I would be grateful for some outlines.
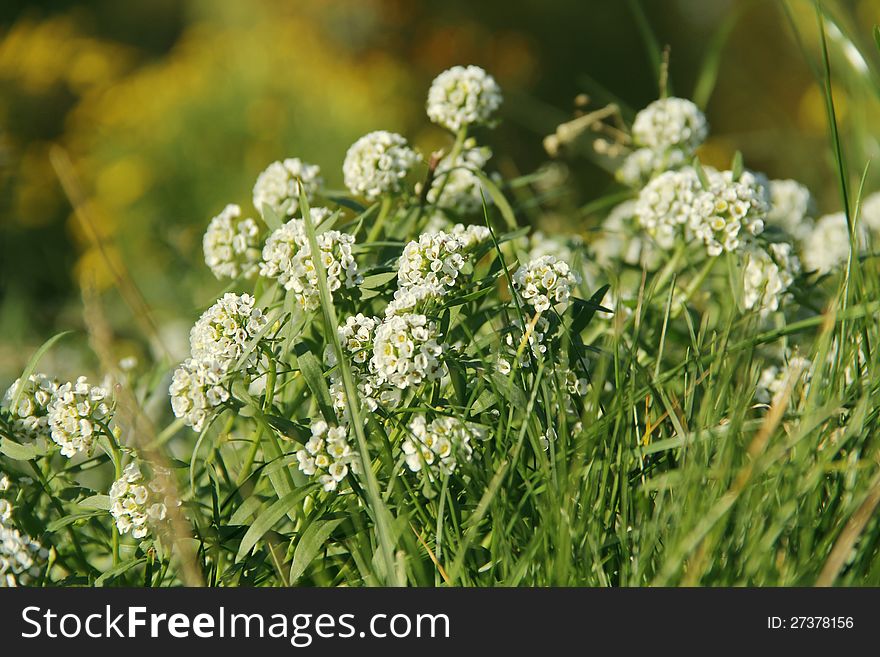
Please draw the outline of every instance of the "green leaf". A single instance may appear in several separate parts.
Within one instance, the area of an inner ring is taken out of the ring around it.
[[[275,211],[272,207],[265,203],[262,205],[262,217],[269,229],[273,232],[281,227],[284,223],[282,219]]]
[[[109,511],[111,507],[111,498],[107,495],[99,495],[101,494],[88,497],[79,502],[78,506],[85,509],[105,511]]]
[[[0,438],[0,452],[13,460],[22,461],[28,461],[37,458],[43,454],[34,443],[24,444],[20,444],[5,438]]]
[[[309,351],[302,350],[302,353],[297,353],[297,363],[305,381],[315,398],[325,420],[329,423],[335,424],[337,420],[333,407],[328,387],[317,357]]]
[[[94,586],[101,587],[109,581],[142,564],[146,563],[147,559],[146,557],[141,557],[136,559],[125,562],[118,565],[105,572],[95,580]]]
[[[364,277],[361,287],[365,289],[373,289],[382,287],[397,278],[397,271],[392,271],[390,272],[386,272],[374,274]]]
[[[704,190],[709,190],[711,184],[707,175],[701,165],[699,158],[694,158],[692,165],[697,175],[700,182],[701,186]]]
[[[65,331],[57,334],[46,341],[31,357],[19,378],[20,382],[24,383],[33,373],[39,361],[46,352],[60,339],[72,333],[72,331]],[[17,409],[22,395],[24,391],[24,385],[17,385],[16,391],[8,408]]]
[[[570,307],[570,311],[572,319],[570,329],[572,334],[579,335],[587,326],[598,309],[604,312],[612,312],[611,310],[603,307],[601,302],[610,287],[608,284],[600,288],[588,301],[577,298],[572,298],[572,303]]]
[[[480,180],[484,188],[489,194],[511,231],[515,231],[518,227],[518,225],[512,208],[504,195],[495,183],[484,173],[476,169],[474,173]]]
[[[228,525],[232,526],[243,525],[245,521],[251,518],[263,502],[258,496],[254,495],[245,500],[236,510],[228,521]]]
[[[315,488],[315,483],[290,492],[274,503],[257,517],[242,539],[236,558],[236,562],[242,560],[265,534],[288,513],[290,509]]]
[[[324,544],[339,524],[343,522],[344,518],[340,518],[324,521],[316,521],[309,525],[302,534],[296,546],[293,557],[289,578],[290,585],[295,584],[305,571],[308,566],[323,547]]]
[[[50,522],[46,527],[46,531],[51,532],[55,532],[79,521],[95,517],[102,514],[104,512],[95,510],[87,512],[70,514]]]
[[[743,157],[741,151],[737,150],[733,158],[731,166],[732,180],[737,181],[741,178],[744,168],[743,161]]]

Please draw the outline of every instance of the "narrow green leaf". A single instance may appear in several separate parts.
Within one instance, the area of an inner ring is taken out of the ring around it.
[[[109,511],[111,507],[111,498],[107,495],[99,495],[101,494],[88,497],[79,502],[78,506],[85,509],[99,510],[104,511]]]
[[[95,587],[101,587],[109,581],[142,564],[146,563],[147,559],[146,557],[141,557],[133,560],[124,562],[116,566],[105,572],[95,580]]]
[[[0,452],[13,460],[22,461],[26,461],[34,459],[42,455],[34,443],[24,444],[20,444],[12,441],[6,438],[0,438]]]
[[[94,511],[79,513],[75,513],[64,516],[49,523],[46,527],[46,531],[51,532],[55,532],[79,521],[95,517],[103,513],[102,511],[98,511]]]
[[[254,521],[242,539],[236,557],[236,562],[241,561],[267,532],[287,514],[289,510],[315,488],[314,484],[292,491],[274,503],[260,514]]]
[[[316,521],[309,525],[302,534],[296,546],[294,553],[289,578],[290,585],[295,584],[318,553],[338,525],[343,522],[344,518],[340,518],[324,521]]]
[[[281,217],[276,213],[272,207],[265,203],[262,205],[262,217],[271,232],[281,228],[284,222]]]
[[[495,183],[487,176],[482,172],[478,170],[474,172],[480,180],[484,188],[492,199],[493,202],[498,208],[508,227],[512,231],[517,230],[518,226],[513,210],[503,193]]]
[[[303,350],[302,353],[297,354],[297,364],[307,385],[315,397],[322,414],[327,422],[335,424],[337,420],[333,407],[328,386],[317,358],[312,352]]]
[[[741,178],[744,168],[743,161],[743,157],[741,151],[737,150],[733,158],[731,166],[732,180],[737,181]]]

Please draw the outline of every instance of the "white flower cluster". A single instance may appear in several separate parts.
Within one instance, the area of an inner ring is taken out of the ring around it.
[[[619,181],[631,187],[639,187],[656,175],[683,167],[691,160],[697,147],[704,141],[708,133],[708,125],[703,114],[694,103],[685,99],[670,97],[655,101],[638,113],[632,127],[632,137],[636,148],[628,154],[615,174]]]
[[[431,121],[456,133],[465,126],[491,123],[493,116],[502,103],[501,89],[492,76],[478,66],[471,65],[466,67],[455,66],[443,72],[434,79],[429,90],[427,102],[427,115]]]
[[[771,243],[766,250],[758,246],[753,246],[746,250],[746,262],[744,270],[744,306],[748,309],[757,309],[761,317],[765,317],[779,308],[795,278],[800,272],[800,262],[791,245],[787,243]]]
[[[488,147],[476,147],[474,140],[468,139],[461,153],[454,160],[449,155],[441,161],[437,168],[432,185],[427,195],[427,201],[437,207],[454,210],[461,214],[473,213],[481,210],[484,197],[489,204],[491,197],[484,190],[481,181],[475,172],[483,169],[493,154]]]
[[[534,307],[537,312],[544,312],[554,305],[567,302],[570,297],[572,288],[578,283],[578,278],[566,262],[558,259],[550,254],[531,261],[526,265],[521,266],[513,276],[514,287],[523,301]]]
[[[9,417],[13,431],[17,438],[31,441],[48,435],[48,406],[58,387],[58,381],[41,373],[36,373],[29,376],[15,409],[11,407],[21,381],[17,379],[9,388],[0,402],[0,407]]]
[[[13,587],[21,585],[26,586],[31,584],[40,577],[43,566],[48,556],[48,551],[37,541],[28,536],[23,534],[15,527],[12,516],[13,507],[6,499],[0,498],[0,587]],[[4,473],[0,478],[0,493],[7,491],[11,485],[8,478]]]
[[[708,126],[705,116],[691,100],[673,97],[669,97],[654,101],[636,115],[632,128],[633,139],[638,145],[659,151],[671,148],[676,148],[692,152],[704,141],[708,133]]]
[[[761,373],[757,387],[755,398],[760,403],[769,404],[776,395],[787,387],[795,389],[800,385],[806,385],[811,377],[811,360],[798,356],[792,356],[783,367],[773,365],[765,368]]]
[[[237,295],[233,293],[227,293],[202,314],[191,330],[190,339],[191,354],[193,359],[205,362],[215,362],[225,369],[241,358],[245,352],[249,341],[267,324],[267,319],[260,308],[256,307],[254,298],[247,294]],[[246,360],[245,366],[252,367],[256,362],[258,355],[257,350],[252,350]]]
[[[253,205],[262,215],[264,203],[281,217],[292,217],[298,213],[300,192],[298,182],[301,181],[307,199],[311,202],[323,183],[319,166],[306,163],[297,158],[289,158],[282,161],[276,161],[269,165],[258,177],[253,190]]]
[[[343,165],[343,173],[345,185],[353,194],[362,196],[371,201],[375,200],[386,194],[397,194],[402,190],[404,179],[421,158],[408,144],[405,138],[398,134],[385,131],[374,131],[358,139],[348,150]]]
[[[444,347],[437,342],[438,337],[436,324],[420,314],[401,314],[388,317],[376,327],[371,365],[380,384],[386,383],[401,389],[439,378],[442,370],[440,358]]]
[[[153,476],[149,478],[145,477],[137,463],[132,461],[125,468],[121,477],[112,484],[109,493],[111,500],[110,512],[114,519],[118,532],[122,535],[130,532],[133,538],[140,540],[145,538],[159,527],[166,519],[169,505],[173,503],[167,488],[167,477],[171,476],[168,470],[153,467]]]
[[[444,294],[448,288],[454,288],[462,281],[461,272],[465,265],[470,234],[464,233],[459,236],[441,231],[422,233],[417,240],[409,242],[404,248],[398,263],[397,283],[401,289],[421,287],[436,289],[438,294]]]
[[[861,202],[860,214],[861,224],[875,234],[880,233],[880,192],[875,192],[865,197]]]
[[[780,228],[796,239],[801,240],[807,237],[813,228],[814,204],[809,190],[802,184],[794,180],[772,180],[769,184],[770,205],[767,215],[767,223]]]
[[[665,172],[648,183],[640,193],[636,205],[636,214],[642,226],[661,248],[670,249],[679,237],[686,239],[695,238],[703,242],[710,256],[716,256],[725,251],[734,251],[741,245],[741,233],[756,235],[763,231],[767,210],[764,190],[753,174],[744,171],[739,180],[733,181],[731,171],[719,172],[707,169],[708,188],[704,189],[695,169],[687,168],[680,171]]]
[[[241,208],[234,204],[228,204],[223,211],[212,219],[203,238],[203,251],[206,264],[217,278],[236,278],[241,275],[248,278],[256,273],[260,256],[260,230],[253,218],[242,218]]]
[[[348,439],[348,426],[330,426],[325,420],[318,420],[311,425],[311,437],[306,443],[304,447],[296,452],[299,470],[309,476],[317,476],[324,490],[328,492],[334,491],[350,471],[359,473],[359,458],[352,449]]]
[[[260,266],[261,275],[277,279],[288,290],[293,292],[298,303],[304,310],[311,311],[320,307],[320,300],[317,270],[314,263],[304,221],[300,219],[293,219],[272,233],[265,244],[263,251],[263,261]],[[334,230],[326,230],[316,234],[316,239],[326,273],[328,288],[332,293],[342,287],[353,288],[362,281],[352,251],[355,239],[352,235]],[[311,208],[311,219],[315,227],[330,215],[330,211],[324,208]]]
[[[109,394],[106,388],[89,384],[86,377],[81,376],[74,382],[68,382],[58,387],[48,406],[48,423],[52,440],[61,447],[61,454],[70,458],[81,452],[88,453],[101,430],[100,423],[109,422],[111,413]]]
[[[202,315],[190,332],[191,357],[179,366],[174,373],[169,389],[172,409],[176,417],[181,418],[196,431],[201,431],[212,410],[216,408],[229,399],[229,392],[224,383],[231,369],[244,357],[241,367],[249,370],[257,365],[260,351],[254,347],[245,358],[245,350],[251,347],[250,343],[265,326],[268,320],[262,310],[256,307],[254,298],[247,294],[239,295],[227,293]]]
[[[174,416],[184,419],[185,423],[195,431],[201,431],[212,410],[216,408],[229,399],[229,390],[223,385],[227,370],[215,361],[204,361],[190,358],[175,370],[169,389]]]
[[[846,264],[850,254],[850,236],[845,212],[839,212],[822,216],[816,222],[812,230],[802,242],[802,260],[806,270],[826,274]]]
[[[448,416],[441,416],[428,423],[425,415],[419,414],[414,416],[409,425],[409,433],[403,442],[402,447],[407,465],[412,472],[419,472],[425,465],[430,470],[435,469],[443,475],[450,475],[456,470],[459,460],[467,462],[471,460],[473,450],[470,443],[472,438],[481,439],[485,438],[485,432],[482,428],[467,424],[454,417]]]

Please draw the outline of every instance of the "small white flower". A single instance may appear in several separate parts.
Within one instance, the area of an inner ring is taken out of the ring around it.
[[[192,427],[194,431],[201,431],[205,422],[216,408],[229,399],[229,393],[224,384],[226,369],[215,361],[198,360],[190,358],[175,370],[169,389],[174,416],[184,419],[185,424]]]
[[[788,387],[795,389],[802,385],[807,385],[811,377],[811,360],[797,356],[793,356],[782,367],[774,365],[766,367],[761,373],[755,396],[756,400],[761,403],[769,404],[778,393]]]
[[[387,383],[401,389],[439,378],[442,372],[441,357],[444,349],[437,341],[438,336],[435,324],[423,315],[417,314],[402,314],[388,317],[376,328],[371,365],[380,384]]]
[[[521,266],[513,276],[514,287],[522,300],[533,307],[538,312],[544,312],[552,306],[565,303],[569,300],[572,288],[577,284],[578,279],[567,263],[551,255],[546,255],[531,261],[526,265]]]
[[[277,278],[280,284],[286,289],[293,292],[298,303],[304,310],[315,310],[320,307],[320,296],[318,286],[318,273],[314,263],[304,221],[300,219],[293,219],[272,233],[264,246],[260,274],[265,277]],[[328,287],[331,293],[344,286],[349,289],[357,286],[362,281],[352,250],[354,239],[352,235],[334,230],[326,230],[315,235],[327,277]],[[321,208],[311,208],[311,220],[316,226],[330,215],[329,209]]]
[[[352,193],[373,201],[386,194],[396,194],[402,191],[404,180],[411,170],[421,159],[417,153],[409,147],[405,138],[398,134],[385,131],[374,131],[358,139],[349,149],[344,160],[343,171],[345,185]]]
[[[767,224],[779,227],[798,240],[802,240],[808,236],[813,227],[814,203],[809,191],[805,186],[794,180],[772,180],[769,184],[770,205],[767,215]]]
[[[260,308],[256,307],[254,298],[247,294],[237,295],[233,293],[226,293],[203,313],[190,332],[190,344],[192,356],[195,360],[218,363],[225,369],[242,357],[249,342],[266,324],[268,320]],[[253,350],[246,359],[245,367],[252,367],[256,362],[258,355],[257,350]]]
[[[465,278],[461,275],[466,264],[470,249],[488,236],[488,228],[474,226],[466,228],[455,229],[450,233],[440,231],[423,233],[417,240],[407,243],[398,261],[398,284],[401,289],[418,288],[420,295],[428,296],[427,289],[443,294],[450,289],[460,285]]]
[[[68,382],[59,386],[48,407],[48,423],[52,440],[61,447],[60,453],[69,458],[79,453],[90,453],[96,434],[98,422],[107,423],[110,419],[110,401],[108,391],[103,387],[90,385],[86,377],[82,376],[74,382]]]
[[[840,212],[822,216],[817,220],[812,230],[803,241],[801,257],[804,267],[807,271],[815,271],[821,274],[827,274],[846,264],[850,255],[850,235],[845,213]],[[865,237],[864,232],[860,231],[856,238],[858,243],[856,247],[856,251],[864,242]]]
[[[311,426],[312,437],[304,447],[296,452],[299,470],[308,476],[316,478],[326,492],[334,491],[350,472],[360,473],[359,459],[348,441],[348,427],[344,425],[331,426],[325,420],[317,420]]]
[[[5,499],[0,499],[0,587],[7,586],[26,586],[34,584],[36,579],[40,576],[49,553],[39,542],[20,532],[15,526],[13,516],[13,506]],[[0,479],[9,482],[5,475],[0,475]]]
[[[160,523],[166,519],[168,506],[179,504],[171,497],[170,470],[153,466],[151,477],[145,477],[137,462],[133,461],[126,466],[121,476],[112,485],[109,492],[111,500],[110,512],[120,534],[131,533],[132,537],[139,540],[147,537],[151,532],[160,529]]]
[[[748,309],[757,309],[761,317],[765,317],[779,308],[795,278],[800,272],[800,262],[789,243],[769,244],[767,250],[757,246],[751,246],[746,252],[746,263],[744,269],[744,306]]]
[[[427,115],[431,121],[448,129],[453,132],[457,132],[464,126],[483,124],[489,124],[502,102],[501,89],[492,76],[478,66],[455,66],[443,72],[434,79],[429,90],[427,102]]]
[[[637,145],[660,151],[670,148],[680,148],[691,152],[704,141],[708,133],[708,125],[705,117],[694,103],[686,99],[670,97],[655,101],[637,114],[632,127],[633,138]]]
[[[416,414],[409,424],[409,433],[402,444],[406,464],[411,471],[418,472],[425,466],[444,475],[452,474],[457,468],[459,461],[470,461],[473,452],[470,442],[472,438],[480,440],[485,438],[486,432],[482,427],[464,422],[452,416],[441,416],[428,423],[424,415]]]
[[[43,437],[47,437],[49,433],[48,420],[48,406],[58,387],[58,381],[40,373],[30,375],[25,385],[17,405],[13,410],[11,406],[21,381],[17,379],[9,388],[0,402],[0,408],[9,418],[15,435],[20,439],[31,441]]]
[[[294,216],[298,213],[300,192],[297,180],[301,181],[307,198],[310,203],[323,183],[318,166],[306,163],[297,158],[289,158],[282,161],[273,162],[258,177],[253,190],[253,204],[256,210],[262,214],[264,204],[270,206],[281,218]]]
[[[256,272],[260,256],[260,232],[256,222],[251,218],[242,218],[239,205],[230,204],[225,207],[223,211],[212,219],[203,238],[203,250],[206,264],[218,279],[225,277],[234,278],[239,276],[250,277]]]

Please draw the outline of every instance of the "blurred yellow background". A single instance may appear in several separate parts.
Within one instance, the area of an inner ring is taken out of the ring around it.
[[[81,282],[96,286],[119,338],[120,355],[146,355],[147,344],[118,294],[106,259],[125,265],[140,289],[172,354],[182,345],[197,308],[211,300],[222,288],[202,264],[201,235],[210,218],[231,201],[248,208],[253,179],[270,161],[292,155],[321,165],[328,186],[341,189],[341,163],[348,145],[373,128],[399,131],[427,152],[446,138],[423,117],[424,98],[432,77],[450,65],[476,63],[491,71],[506,92],[502,126],[491,135],[495,167],[509,175],[533,170],[547,161],[540,139],[572,115],[574,96],[587,92],[595,104],[616,100],[629,116],[657,96],[657,88],[634,2],[555,0],[540,2],[389,0],[140,0],[69,3],[8,1],[0,10],[0,382],[14,379],[35,347],[61,327],[82,328]],[[707,162],[724,165],[739,148],[748,166],[776,178],[796,178],[811,187],[823,212],[840,208],[827,134],[824,100],[810,67],[818,57],[816,19],[811,1],[794,0],[788,4],[759,0],[643,0],[640,5],[659,43],[671,45],[671,81],[675,95],[691,96],[717,64],[717,83],[706,107],[713,135],[701,154]],[[880,155],[879,54],[870,30],[880,19],[880,0],[827,2],[835,95],[849,162],[857,179],[867,161]],[[612,177],[588,159],[566,163],[565,185],[543,228],[585,231],[598,219],[570,211],[614,188]],[[58,153],[70,158],[72,182],[107,250],[102,255],[74,213],[57,176]],[[83,334],[63,342],[46,366],[61,376],[91,368]],[[880,173],[869,169],[869,189],[880,189]]]

